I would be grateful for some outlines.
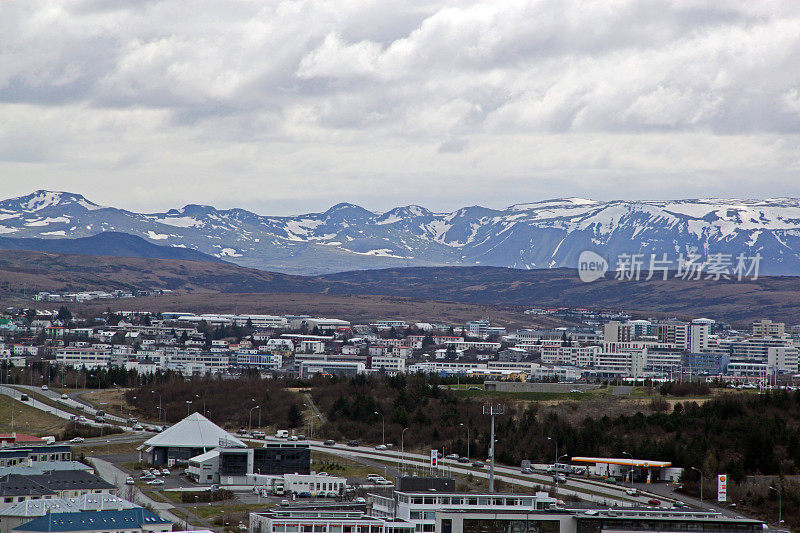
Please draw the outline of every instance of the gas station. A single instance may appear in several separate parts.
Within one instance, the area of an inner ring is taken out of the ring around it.
[[[628,482],[673,482],[677,481],[683,469],[672,466],[671,462],[629,458],[572,457],[571,460],[574,465],[586,466],[587,475],[608,478],[614,478]]]

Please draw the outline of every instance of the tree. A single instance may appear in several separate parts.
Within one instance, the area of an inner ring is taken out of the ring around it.
[[[288,415],[288,422],[290,427],[297,427],[301,425],[303,420],[302,413],[296,403],[292,403],[289,408]]]

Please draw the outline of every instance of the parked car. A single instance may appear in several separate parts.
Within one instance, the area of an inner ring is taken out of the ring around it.
[[[75,437],[69,440],[70,443],[82,443],[84,442],[84,438],[80,437]]]
[[[375,446],[377,447],[374,448],[379,451],[383,451],[387,450],[387,447],[383,444]]]
[[[470,459],[467,457],[459,457],[458,460],[459,463],[465,464],[470,462]]]
[[[325,440],[323,444],[325,446],[333,446],[335,445],[335,441],[331,439],[327,439],[329,440]]]
[[[359,446],[359,442],[356,440],[351,440],[347,442],[347,446],[354,447],[355,447]]]

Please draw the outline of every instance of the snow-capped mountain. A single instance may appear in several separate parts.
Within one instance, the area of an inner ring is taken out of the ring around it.
[[[341,203],[324,212],[285,217],[262,216],[242,209],[218,210],[209,206],[191,205],[161,213],[139,213],[97,205],[80,195],[63,192],[37,191],[29,195],[0,202],[0,234],[9,237],[76,238],[113,230],[136,235],[157,244],[194,249],[245,266],[291,273],[314,274],[389,266],[466,265],[502,266],[526,269],[576,266],[580,252],[591,249],[608,258],[613,270],[616,258],[622,254],[667,254],[674,260],[681,253],[762,255],[760,273],[800,275],[800,200],[785,198],[758,200],[705,199],[669,201],[599,201],[571,198],[513,205],[499,210],[475,206],[448,213],[435,213],[416,205],[400,207],[378,214],[353,204]]]

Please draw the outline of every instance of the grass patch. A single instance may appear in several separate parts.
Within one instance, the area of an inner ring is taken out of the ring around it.
[[[385,475],[382,468],[365,465],[356,461],[331,454],[316,451],[312,451],[312,469],[318,472],[326,472],[330,475],[344,477],[350,477],[365,478],[369,474]]]
[[[247,513],[257,508],[260,509],[264,506],[249,504],[214,505],[204,504],[199,504],[197,507],[197,515],[201,518],[221,517],[224,510],[224,515],[229,516],[239,513]],[[191,505],[191,510],[194,511],[195,507]]]
[[[0,427],[5,433],[15,431],[39,436],[52,435],[63,431],[66,427],[67,421],[52,414],[41,411],[4,395],[0,395]]]
[[[140,446],[144,439],[142,441],[128,442],[115,442],[92,444],[82,446],[73,448],[73,454],[78,454],[83,453],[86,455],[107,455],[125,453],[132,453],[137,451],[138,446]]]
[[[609,393],[604,389],[599,389],[587,391],[583,393],[576,393],[536,392],[516,392],[473,390],[460,388],[453,390],[455,395],[461,398],[472,399],[488,398],[503,399],[523,401],[546,401],[569,400],[578,401],[595,399]]]

